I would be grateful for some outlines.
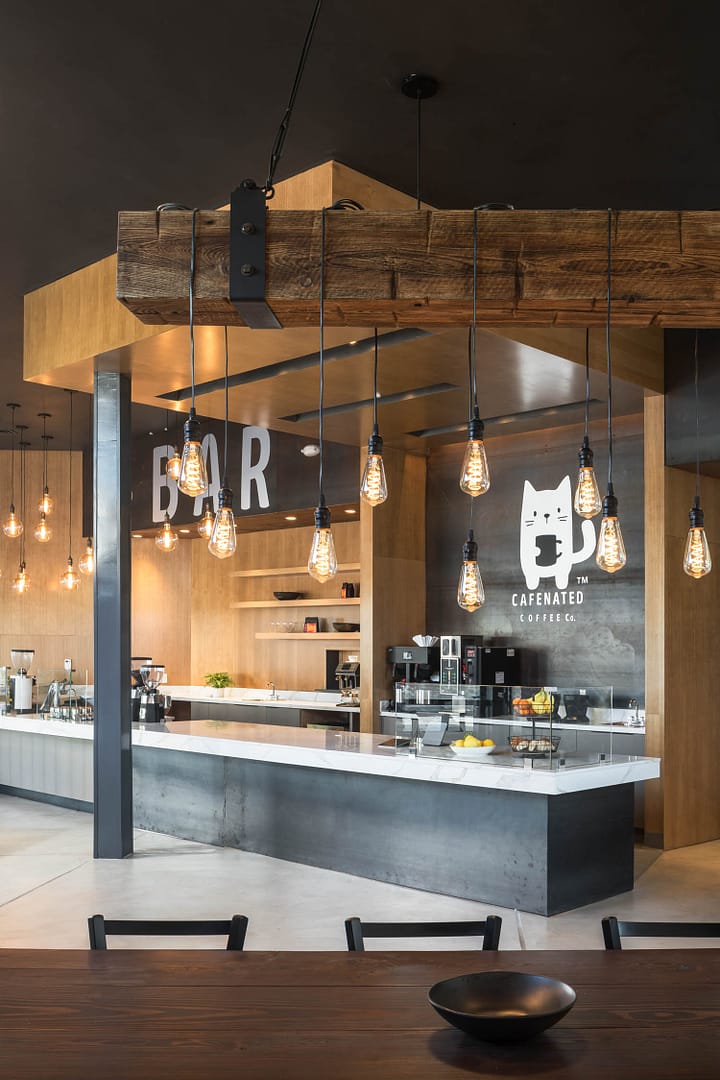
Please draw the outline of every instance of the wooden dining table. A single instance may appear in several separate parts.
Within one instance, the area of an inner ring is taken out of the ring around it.
[[[473,1077],[675,1080],[720,1077],[720,948],[627,951],[437,952],[329,952],[123,951],[0,950],[0,1076],[5,1080],[239,1080],[416,1080]],[[577,992],[576,1005],[559,1024],[526,1043],[498,1044],[480,1042],[446,1024],[429,1005],[426,992],[439,979],[493,969],[541,974],[568,982]]]

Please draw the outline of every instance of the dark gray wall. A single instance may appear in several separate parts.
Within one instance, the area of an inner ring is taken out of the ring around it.
[[[643,516],[643,441],[641,433],[615,438],[614,487],[620,503],[619,514],[629,561],[615,576],[599,571],[593,555],[572,568],[567,592],[582,592],[582,603],[562,602],[536,608],[519,606],[530,593],[520,565],[520,523],[525,479],[537,489],[556,488],[568,473],[574,490],[579,439],[575,430],[571,435],[554,429],[542,445],[536,436],[501,439],[501,447],[488,443],[492,483],[489,493],[474,500],[473,522],[479,546],[478,560],[485,585],[486,605],[473,615],[458,608],[456,597],[457,579],[468,522],[470,499],[459,490],[458,478],[464,445],[452,445],[432,452],[429,459],[427,503],[427,633],[481,634],[485,644],[512,644],[530,651],[524,678],[552,685],[613,685],[616,703],[622,705],[632,696],[644,700],[644,547]],[[596,466],[602,495],[606,487],[606,451],[596,444]],[[582,548],[581,522],[573,512],[573,549]],[[552,578],[541,581],[536,592],[560,593]],[[593,519],[597,536],[600,518]],[[578,585],[578,577],[588,580]]]
[[[665,330],[665,448],[666,464],[670,466],[694,466],[696,461],[696,426],[694,368],[694,330]],[[720,425],[717,420],[720,403],[720,330],[704,330],[698,334],[698,384],[700,465],[720,462]],[[717,467],[706,469],[711,475],[718,475]]]

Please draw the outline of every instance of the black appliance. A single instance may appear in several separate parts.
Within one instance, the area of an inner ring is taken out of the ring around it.
[[[414,645],[407,646],[390,646],[387,650],[387,659],[393,670],[391,680],[395,683],[401,682],[412,683],[436,681],[440,667],[440,649],[436,646],[427,647]]]
[[[492,647],[484,646],[469,641],[463,644],[461,658],[461,680],[463,684],[472,685],[512,686],[521,684],[522,651],[512,647]]]

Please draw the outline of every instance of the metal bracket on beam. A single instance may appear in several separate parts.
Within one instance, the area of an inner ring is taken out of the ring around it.
[[[230,212],[230,244],[229,289],[231,303],[236,307],[248,327],[259,329],[274,329],[282,327],[266,300],[266,201],[264,191],[251,180],[245,180],[231,193]]]

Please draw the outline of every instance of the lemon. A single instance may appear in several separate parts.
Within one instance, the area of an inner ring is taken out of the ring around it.
[[[479,747],[483,745],[481,741],[471,734],[465,735],[464,744],[465,748],[472,748]]]
[[[494,741],[491,739],[486,739],[481,743],[485,747],[491,747],[495,745]]]

